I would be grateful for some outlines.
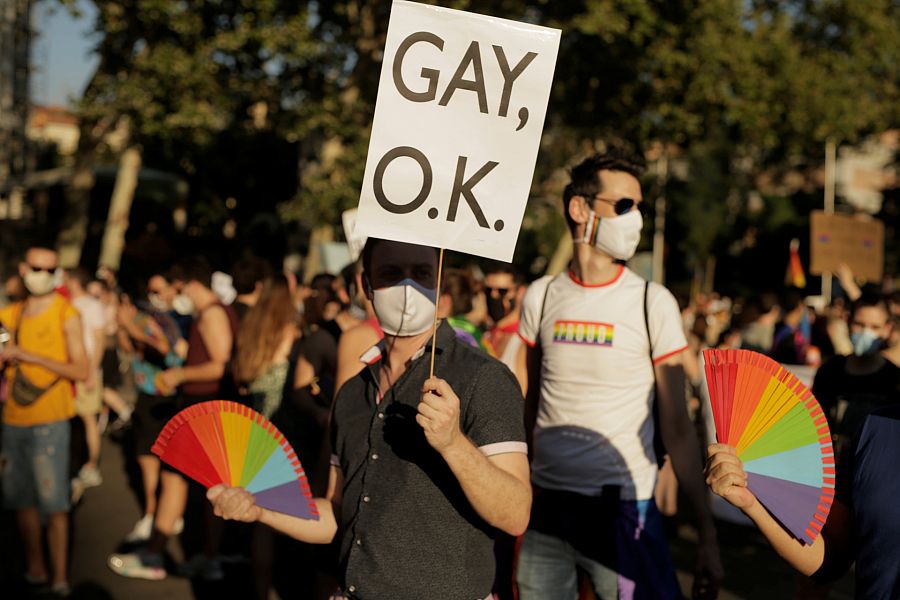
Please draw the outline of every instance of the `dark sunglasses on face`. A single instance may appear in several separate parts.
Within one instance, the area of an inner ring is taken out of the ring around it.
[[[637,201],[631,198],[623,198],[615,200],[604,198],[598,195],[594,197],[594,200],[598,200],[604,202],[613,206],[615,214],[621,216],[631,211],[636,205],[639,212],[645,217],[647,213],[647,207],[645,203]]]
[[[41,272],[54,273],[58,269],[55,267],[40,267],[28,264],[28,268],[33,272]]]
[[[503,288],[484,286],[484,290],[487,295],[492,295],[492,293],[496,291],[501,297],[506,295],[510,290],[510,288]]]

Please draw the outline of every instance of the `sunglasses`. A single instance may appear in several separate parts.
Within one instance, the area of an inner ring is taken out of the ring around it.
[[[53,274],[57,271],[57,267],[40,267],[28,264],[28,268],[33,272],[45,272]]]
[[[509,292],[511,288],[504,288],[484,286],[484,290],[486,295],[490,295],[496,291],[499,296],[504,296]]]
[[[631,211],[636,205],[639,212],[644,216],[646,216],[648,208],[646,204],[627,197],[615,200],[604,198],[598,195],[594,197],[594,200],[598,200],[604,202],[613,206],[615,214],[621,216]]]

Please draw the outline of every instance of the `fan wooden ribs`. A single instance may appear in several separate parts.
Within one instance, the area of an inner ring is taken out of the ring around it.
[[[172,418],[163,429],[151,450],[165,462],[205,486],[210,487],[221,483],[243,487],[253,494],[258,506],[306,519],[318,520],[318,514],[305,473],[292,447],[278,429],[262,415],[243,405],[229,401],[214,400],[187,407]]]
[[[760,354],[744,350],[707,350],[703,352],[711,406],[718,441],[734,447],[748,474],[748,487],[792,535],[810,545],[819,533],[827,518],[834,494],[835,478],[834,455],[827,420],[821,408],[808,388],[780,364]]]

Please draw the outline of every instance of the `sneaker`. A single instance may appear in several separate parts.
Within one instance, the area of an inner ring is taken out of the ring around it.
[[[78,477],[85,489],[98,486],[102,484],[102,477],[98,468],[94,466],[84,465],[79,472]]]
[[[222,568],[222,564],[218,557],[213,558],[209,558],[202,554],[198,554],[193,557],[181,565],[178,570],[179,574],[185,577],[190,578],[199,577],[207,581],[218,581],[224,579],[224,572]]]
[[[110,569],[117,574],[125,577],[152,580],[163,580],[166,576],[166,572],[163,565],[162,557],[156,557],[152,555],[137,553],[131,553],[129,554],[111,554],[107,562]]]
[[[125,536],[125,541],[129,543],[133,543],[145,541],[149,539],[151,535],[154,521],[153,515],[146,514],[138,521],[136,523],[132,530]]]
[[[54,596],[61,598],[68,598],[71,594],[71,589],[68,582],[58,582],[51,585],[50,589],[50,593]]]

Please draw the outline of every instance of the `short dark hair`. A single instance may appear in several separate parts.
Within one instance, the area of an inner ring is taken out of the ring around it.
[[[378,244],[390,240],[387,240],[380,238],[369,237],[364,246],[361,255],[361,259],[363,267],[363,271],[367,273],[370,272],[371,264],[375,249]],[[430,247],[437,255],[438,249],[429,246],[425,247]]]
[[[272,273],[271,267],[267,261],[255,256],[248,256],[239,260],[233,265],[231,274],[232,278],[232,284],[238,294],[248,294],[254,291],[257,283],[261,283],[271,277]]]
[[[779,299],[779,304],[783,314],[789,313],[804,305],[804,296],[800,291],[793,289],[788,289],[783,291]]]
[[[495,261],[491,261],[484,267],[484,275],[501,274],[509,274],[517,285],[524,283],[524,277],[521,271],[512,264]]]
[[[850,318],[852,319],[855,315],[857,311],[863,308],[873,307],[880,308],[885,312],[889,321],[891,318],[891,312],[886,297],[882,295],[873,293],[865,293],[853,302],[850,312]]]
[[[79,266],[71,268],[65,270],[68,277],[78,282],[82,289],[86,287],[93,279],[86,267]]]
[[[639,156],[621,148],[611,148],[604,152],[595,154],[587,158],[573,168],[570,173],[570,182],[565,188],[563,194],[563,211],[570,230],[574,229],[576,225],[569,214],[569,204],[572,198],[578,196],[585,198],[592,198],[603,191],[599,173],[603,171],[611,171],[627,173],[639,179],[645,171],[645,161]]]
[[[195,280],[210,289],[212,279],[213,269],[207,259],[200,255],[195,255],[186,257],[180,260],[176,266],[185,284]]]

